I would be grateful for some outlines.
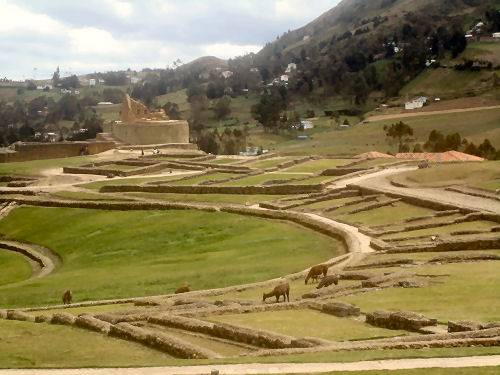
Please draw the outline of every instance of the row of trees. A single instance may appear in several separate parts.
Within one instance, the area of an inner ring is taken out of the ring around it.
[[[424,152],[422,151],[432,152],[461,151],[465,153],[485,158],[491,160],[500,160],[500,150],[497,150],[487,138],[479,146],[473,143],[464,138],[458,133],[445,135],[441,132],[437,130],[432,130],[429,134],[427,141],[423,145],[419,143],[415,143],[414,132],[413,128],[402,121],[388,126],[384,126],[384,130],[389,144],[398,146],[398,153],[410,152],[412,144],[413,146],[413,152]]]
[[[204,151],[215,155],[219,154],[232,155],[238,154],[240,152],[245,150],[247,145],[248,130],[246,127],[242,130],[237,128],[231,129],[227,128],[226,127],[222,133],[221,134],[217,128],[210,130],[203,130],[198,133],[196,141],[199,148]]]
[[[56,132],[59,136],[59,140],[85,139],[94,138],[97,133],[102,131],[103,121],[90,106],[95,104],[92,99],[88,98],[79,99],[72,95],[66,95],[56,102],[52,98],[43,96],[35,98],[28,102],[17,101],[12,104],[0,102],[0,142],[4,147],[18,141],[44,141],[43,135],[48,132]],[[74,121],[71,129],[60,126],[61,121]],[[42,138],[36,138],[38,132]]]

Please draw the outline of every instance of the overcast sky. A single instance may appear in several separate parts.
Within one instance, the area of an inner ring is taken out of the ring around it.
[[[301,27],[337,4],[340,0],[77,0],[0,0],[0,76],[15,79],[48,78],[59,64],[62,74],[79,74],[130,68],[139,69],[146,67],[166,67],[179,57],[185,63],[200,56],[213,55],[222,58],[230,58],[250,52],[256,52],[265,44],[290,29]]]

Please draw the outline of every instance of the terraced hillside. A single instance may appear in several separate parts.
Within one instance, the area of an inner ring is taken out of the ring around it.
[[[497,290],[500,248],[498,200],[492,190],[480,196],[475,180],[490,184],[498,170],[496,163],[434,165],[430,170],[417,171],[414,164],[394,165],[394,160],[332,159],[322,157],[265,155],[257,158],[200,156],[154,158],[130,153],[101,155],[99,161],[51,161],[44,165],[28,162],[18,170],[32,177],[20,187],[1,187],[0,259],[8,270],[0,279],[0,323],[9,340],[0,342],[0,367],[63,367],[292,362],[352,361],[363,359],[484,355],[499,354],[500,295]],[[28,338],[32,335],[54,342],[53,348],[73,348],[73,340],[87,343],[86,350],[74,351],[62,361]],[[122,172],[139,165],[155,168],[130,177],[118,175],[110,178],[100,173],[105,168]],[[290,291],[285,302],[276,303],[274,295],[264,301],[262,295],[285,283]],[[312,266],[326,264],[327,277],[303,282]],[[469,190],[448,192],[447,201],[439,195],[456,180],[467,181]],[[71,305],[60,305],[61,293],[70,288],[73,299]],[[109,355],[96,357],[91,347],[105,347]],[[419,193],[428,181],[437,181],[428,189],[436,195]],[[473,208],[476,198],[488,208]],[[18,354],[19,346],[24,348],[22,359]],[[173,293],[180,286],[185,293]]]

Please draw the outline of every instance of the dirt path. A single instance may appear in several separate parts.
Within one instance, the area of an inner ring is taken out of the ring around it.
[[[500,201],[496,201],[489,199],[480,197],[476,197],[461,193],[448,191],[441,188],[411,188],[397,187],[391,184],[387,177],[405,171],[405,169],[386,169],[385,173],[368,175],[355,183],[360,186],[377,190],[381,192],[400,194],[408,196],[426,199],[475,210],[479,210],[496,213],[500,213]]]
[[[22,243],[15,241],[8,241],[2,240],[0,243],[0,251],[7,251],[14,252],[24,257],[29,263],[32,269],[32,274],[30,278],[19,282],[4,285],[0,288],[17,286],[29,280],[45,277],[53,272],[56,268],[60,261],[57,256],[47,249],[39,246]]]
[[[438,368],[490,367],[500,366],[500,354],[491,356],[478,356],[455,358],[398,359],[394,360],[365,361],[348,363],[301,363],[251,364],[217,365],[170,367],[142,368],[118,368],[100,369],[24,370],[0,370],[0,375],[129,375],[191,375],[210,374],[212,370],[218,370],[220,374],[232,375],[249,374],[304,374],[334,372],[346,372],[380,370],[396,370]]]
[[[422,112],[417,112],[394,114],[384,115],[380,115],[368,117],[365,121],[368,122],[374,122],[388,120],[407,118],[417,117],[424,116],[431,116],[445,114],[461,113],[488,110],[500,109],[500,105],[495,106],[475,107],[472,108],[456,109]]]

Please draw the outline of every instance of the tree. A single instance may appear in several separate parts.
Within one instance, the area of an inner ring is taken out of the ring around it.
[[[221,119],[225,119],[231,112],[231,98],[228,96],[224,96],[224,97],[218,100],[214,107],[214,110],[216,118],[220,120]]]
[[[52,81],[54,87],[56,87],[60,82],[60,72],[59,65],[56,70],[53,74]]]
[[[386,132],[386,136],[389,140],[389,143],[394,142],[398,142],[398,148],[399,152],[408,152],[409,148],[408,143],[412,141],[414,133],[414,130],[407,124],[401,121],[400,122],[393,124],[390,126],[384,126],[384,131]]]
[[[177,103],[167,102],[162,108],[170,119],[173,120],[179,120],[181,117],[181,115],[179,107]]]
[[[481,157],[492,160],[494,160],[497,152],[495,148],[488,139],[485,139],[482,144],[478,147],[478,151]]]
[[[273,88],[269,91],[266,91],[261,97],[259,102],[251,108],[254,119],[258,121],[263,126],[265,130],[271,130],[275,132],[279,131],[279,125],[282,111],[286,110],[288,104],[287,99],[287,90],[283,87],[278,88]]]

